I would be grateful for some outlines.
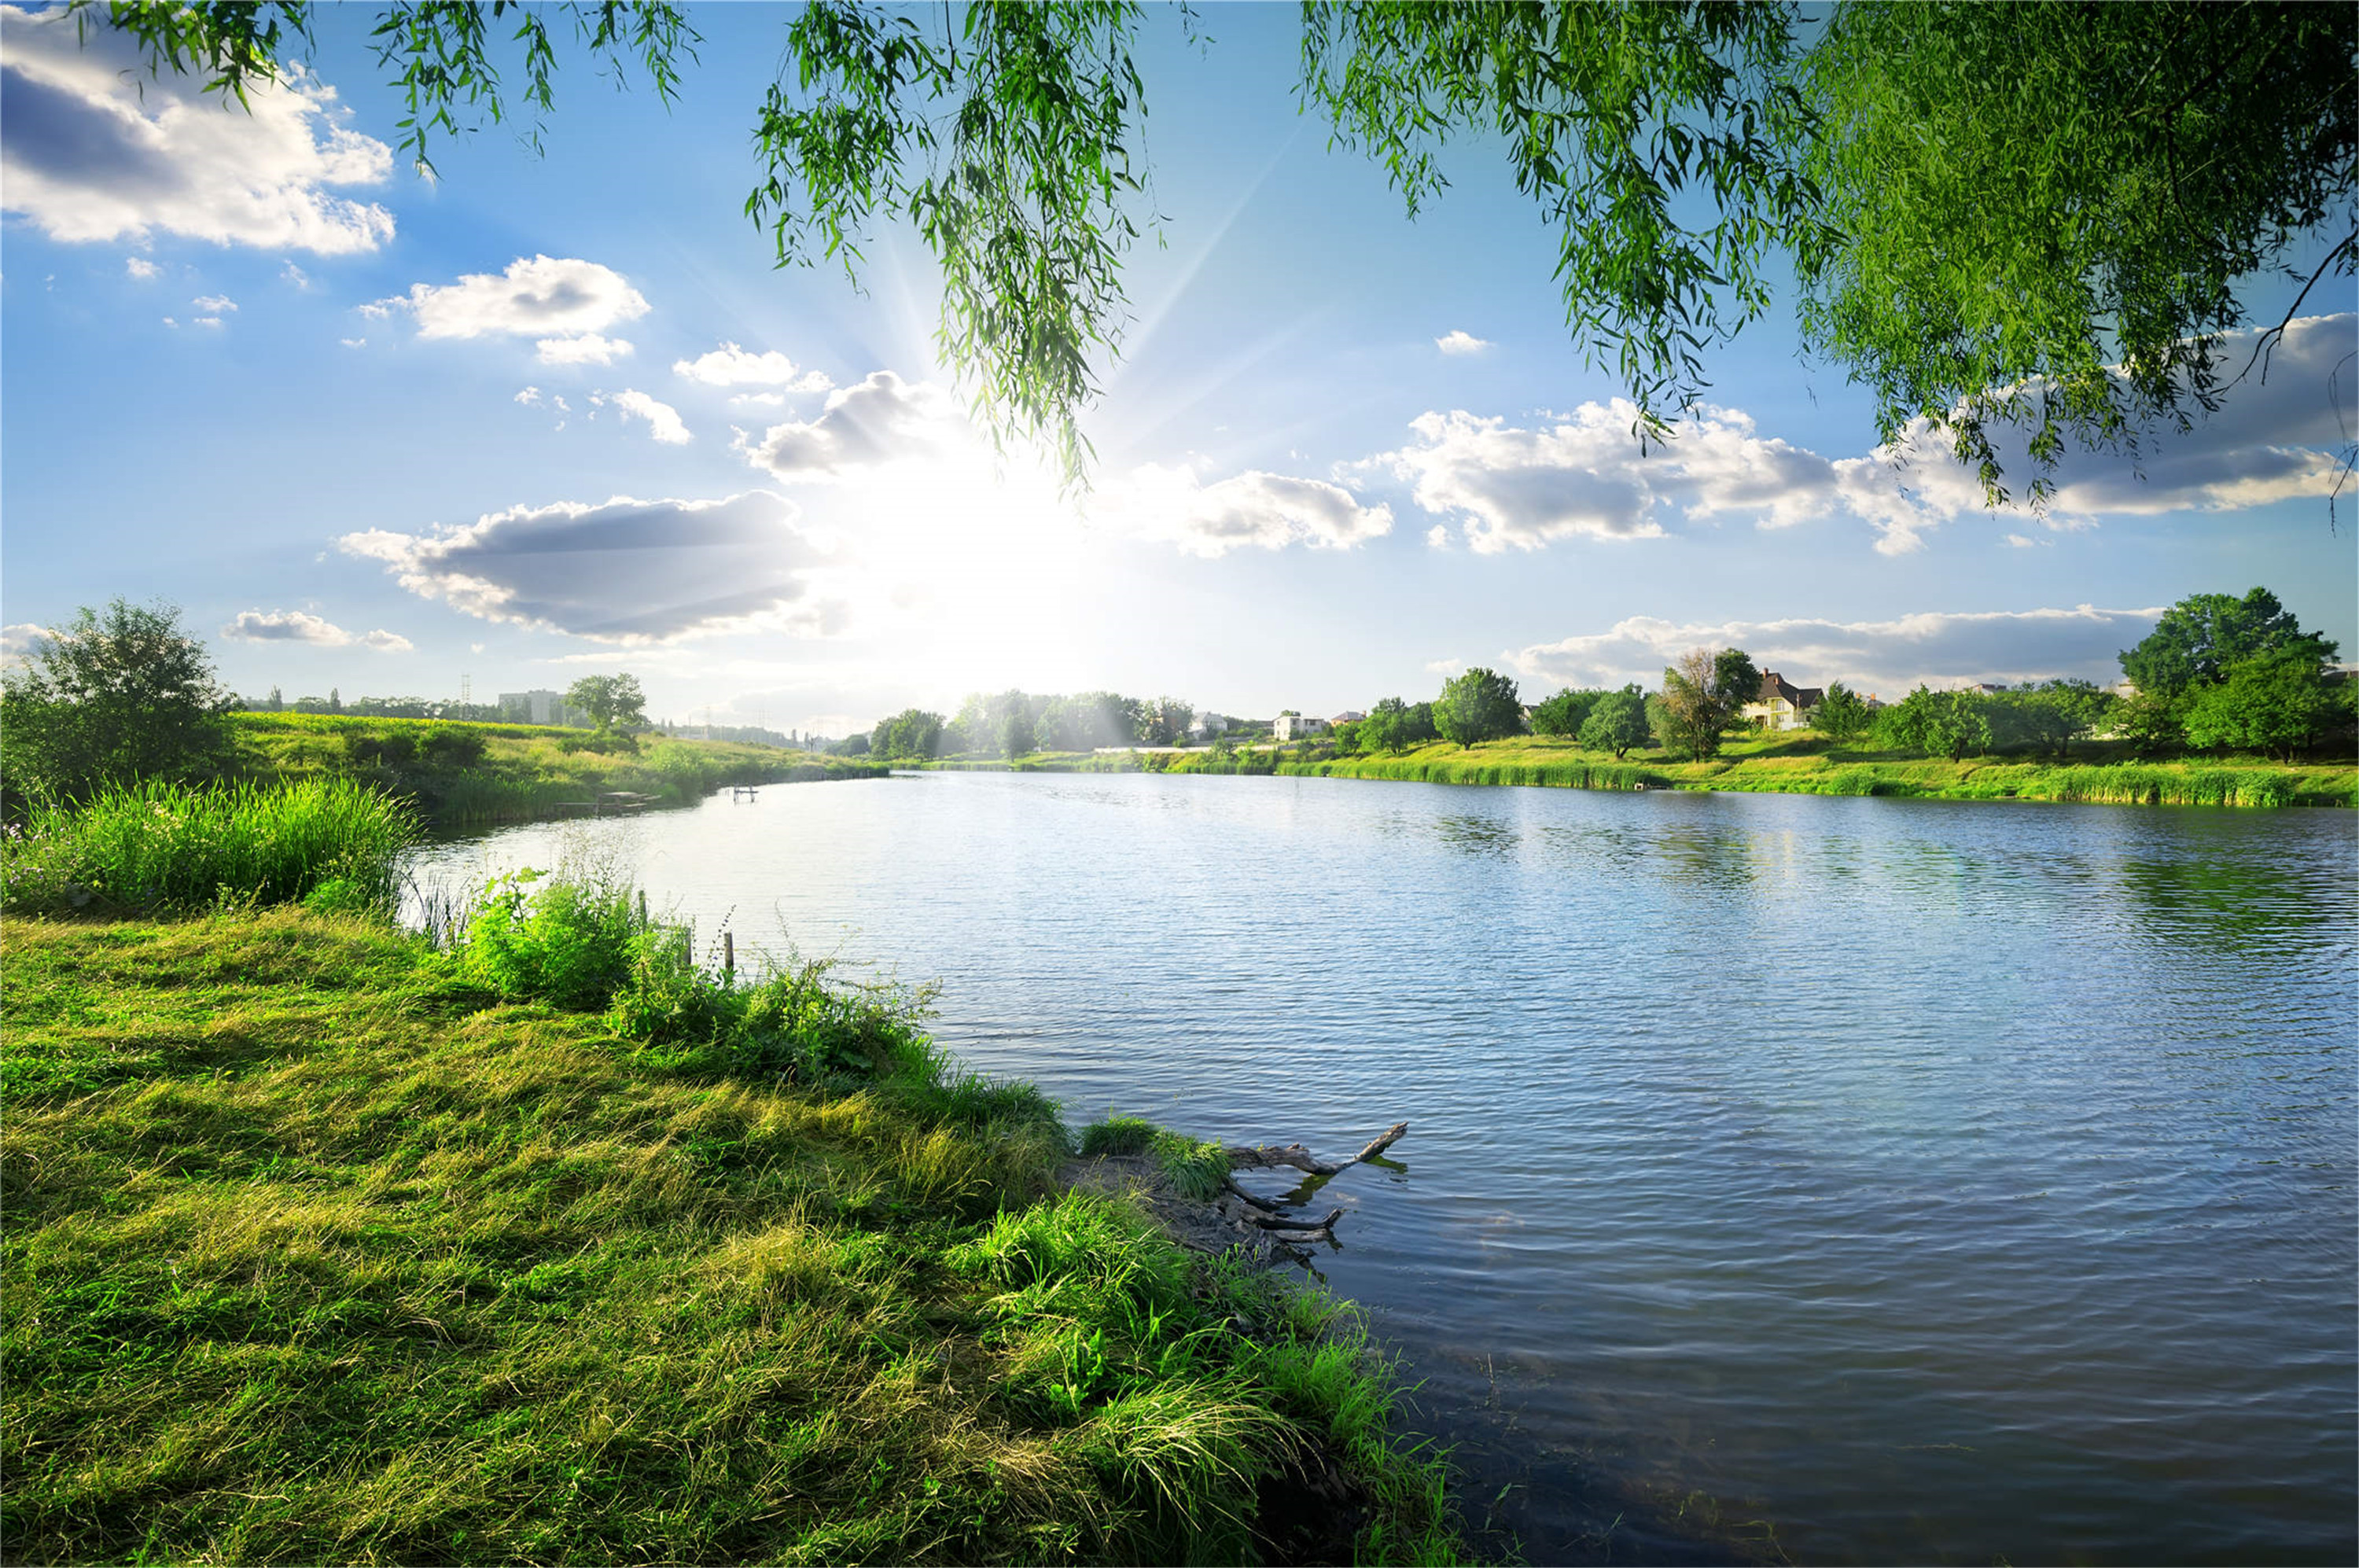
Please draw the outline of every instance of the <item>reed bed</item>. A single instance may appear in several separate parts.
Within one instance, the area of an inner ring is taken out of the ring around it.
[[[403,856],[417,836],[418,822],[406,804],[351,779],[327,779],[288,784],[232,783],[195,786],[157,781],[108,789],[82,808],[42,807],[0,849],[5,906],[13,910],[54,913],[90,908],[125,912],[184,912],[237,905],[255,907],[307,901],[325,908],[390,910],[394,904]]]

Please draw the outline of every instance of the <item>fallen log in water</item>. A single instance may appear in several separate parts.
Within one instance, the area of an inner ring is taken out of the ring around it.
[[[1283,1166],[1298,1169],[1315,1176],[1332,1177],[1354,1164],[1375,1159],[1409,1131],[1408,1123],[1397,1124],[1368,1144],[1353,1160],[1338,1164],[1319,1160],[1299,1142],[1285,1146],[1229,1147],[1225,1150],[1233,1169],[1265,1169]]]
[[[1353,1160],[1338,1163],[1319,1160],[1299,1142],[1285,1146],[1231,1146],[1224,1149],[1232,1170],[1285,1167],[1299,1170],[1313,1177],[1327,1178],[1339,1174],[1353,1165],[1375,1160],[1408,1131],[1408,1123],[1397,1123],[1369,1143]],[[1332,1240],[1333,1228],[1343,1214],[1339,1207],[1314,1222],[1292,1215],[1288,1203],[1251,1194],[1230,1178],[1223,1181],[1223,1192],[1241,1200],[1252,1210],[1243,1217],[1251,1225],[1269,1234],[1267,1240],[1299,1247],[1313,1237]]]

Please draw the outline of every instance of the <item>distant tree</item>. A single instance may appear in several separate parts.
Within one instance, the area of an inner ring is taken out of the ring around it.
[[[879,722],[871,735],[871,753],[884,758],[921,760],[932,758],[940,753],[945,724],[940,714],[911,708]]]
[[[1985,707],[1996,746],[2020,746],[2058,758],[2067,755],[2071,741],[2093,731],[2120,702],[2114,694],[2085,681],[2059,679],[1997,693],[1986,699]]]
[[[1597,704],[1608,692],[1602,689],[1589,690],[1566,688],[1535,706],[1529,717],[1530,727],[1534,733],[1547,735],[1578,737],[1587,719]]]
[[[332,686],[328,700],[328,710],[332,713],[340,713],[343,710],[338,688]]]
[[[1620,761],[1630,748],[1646,743],[1650,734],[1646,701],[1639,688],[1634,683],[1620,690],[1601,694],[1582,727],[1578,738],[1580,746],[1592,750],[1609,751]]]
[[[645,698],[636,676],[629,673],[613,676],[592,675],[577,680],[568,690],[563,700],[568,707],[587,715],[601,732],[634,729],[645,725]]]
[[[2334,694],[2311,648],[2295,644],[2238,661],[2228,668],[2222,681],[2196,690],[2185,704],[2183,724],[2188,743],[2197,746],[2260,752],[2289,761],[2321,737],[2335,716]]]
[[[1522,732],[1523,713],[1515,681],[1485,668],[1476,667],[1448,681],[1432,706],[1433,724],[1442,737],[1463,747]]]
[[[2141,691],[2122,702],[2115,713],[2113,732],[2137,757],[2149,758],[2171,755],[2182,751],[2188,742],[2182,712],[2187,705],[2184,700],[2159,693]]]
[[[1867,733],[1874,717],[1873,712],[1857,693],[1839,681],[1831,682],[1811,713],[1812,727],[1838,743],[1850,742]]]
[[[274,683],[266,701],[262,711],[276,713],[283,711],[285,705],[279,686]]]
[[[862,757],[869,754],[871,747],[871,736],[866,734],[856,734],[834,743],[828,748],[831,754],[844,757]]]
[[[1355,742],[1361,751],[1372,753],[1381,750],[1396,752],[1404,748],[1401,735],[1408,706],[1399,697],[1388,697],[1376,702],[1356,727]]]
[[[1683,656],[1678,664],[1666,670],[1657,728],[1668,748],[1701,761],[1717,754],[1723,734],[1736,721],[1741,706],[1758,699],[1762,678],[1747,653],[1735,648],[1714,650],[1697,648]]]
[[[1001,755],[1011,760],[1036,750],[1036,730],[1028,704],[1019,702],[1008,705],[1003,714],[998,738]]]
[[[2230,666],[2260,656],[2298,649],[2307,654],[2314,665],[2323,666],[2333,661],[2337,645],[2320,634],[2302,632],[2297,618],[2265,589],[2256,586],[2240,600],[2224,593],[2195,594],[2167,609],[2147,638],[2118,656],[2125,674],[2140,691],[2177,698],[2194,687],[2220,681]]]
[[[1184,742],[1197,712],[1189,702],[1173,697],[1164,696],[1138,704],[1136,735],[1140,744],[1154,746],[1172,746]]]
[[[224,761],[231,745],[223,715],[230,699],[218,683],[205,646],[181,627],[177,605],[136,606],[118,597],[101,613],[83,606],[71,625],[50,635],[30,663],[7,670],[0,701],[0,760],[10,793],[63,802],[83,800],[103,785],[155,778],[188,780],[212,773]]]
[[[1408,747],[1421,745],[1441,738],[1434,714],[1434,704],[1426,701],[1408,706],[1403,716],[1401,731],[1403,745]]]
[[[1920,684],[1902,702],[1886,710],[1878,721],[1878,734],[1898,748],[1959,760],[1969,752],[1988,751],[1994,738],[1986,702],[1979,693],[1964,691],[1933,691]]]

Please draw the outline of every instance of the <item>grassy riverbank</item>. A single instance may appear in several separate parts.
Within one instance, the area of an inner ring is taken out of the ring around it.
[[[2359,768],[2350,763],[2283,765],[2258,758],[2143,762],[2128,759],[2118,746],[2090,746],[2070,763],[1985,757],[1953,761],[1840,746],[1814,736],[1737,740],[1711,762],[1673,761],[1658,752],[1636,752],[1619,762],[1607,753],[1584,751],[1570,739],[1526,735],[1463,748],[1440,742],[1398,754],[1314,759],[1286,757],[1275,765],[1279,775],[1375,779],[1440,783],[1619,789],[1653,789],[1992,800],[2002,800],[2177,805],[2359,806]],[[1015,770],[1206,772],[1239,770],[1209,750],[1115,754],[1046,754],[1016,759]],[[951,761],[939,767],[1006,768],[1006,763]]]
[[[827,992],[812,970],[732,986],[697,975],[659,931],[635,928],[636,976],[605,1011],[503,998],[550,988],[518,967],[523,926],[497,921],[451,953],[364,918],[284,909],[164,923],[8,920],[0,937],[6,1231],[0,1242],[10,1561],[469,1562],[523,1559],[684,1562],[1444,1560],[1457,1553],[1436,1471],[1387,1435],[1393,1393],[1348,1308],[1178,1248],[1125,1200],[1058,1189],[1069,1137],[1037,1093],[953,1073],[892,1000]]]
[[[445,825],[518,821],[559,814],[611,790],[650,796],[657,804],[687,804],[728,786],[868,778],[887,770],[863,760],[753,745],[645,735],[599,743],[590,732],[543,726],[288,713],[238,713],[230,717],[239,768],[252,779],[288,780],[349,778],[415,801],[421,813]]]

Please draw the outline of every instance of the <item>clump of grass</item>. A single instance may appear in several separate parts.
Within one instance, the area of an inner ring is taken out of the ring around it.
[[[979,1083],[909,1056],[866,1083],[760,1082],[652,1070],[602,1011],[502,1000],[452,960],[379,922],[288,909],[174,924],[9,921],[0,990],[0,1161],[10,1222],[0,1234],[0,1465],[7,1471],[10,1561],[1448,1561],[1458,1550],[1432,1459],[1385,1439],[1387,1376],[1350,1311],[1241,1268],[1194,1258],[1124,1201],[1050,1191],[1060,1145],[1032,1091]],[[1304,1539],[1308,1476],[1349,1497]]]
[[[304,900],[332,910],[390,909],[395,900],[400,859],[418,835],[416,820],[405,804],[350,779],[326,779],[283,784],[186,785],[159,781],[107,789],[82,808],[44,807],[5,843],[5,907],[24,912],[61,913],[79,909],[185,912],[228,906],[257,907]]]
[[[1139,1118],[1115,1115],[1087,1127],[1080,1137],[1080,1153],[1086,1158],[1104,1156],[1148,1156],[1183,1196],[1206,1203],[1217,1196],[1227,1181],[1230,1165],[1222,1145],[1196,1140]]]

